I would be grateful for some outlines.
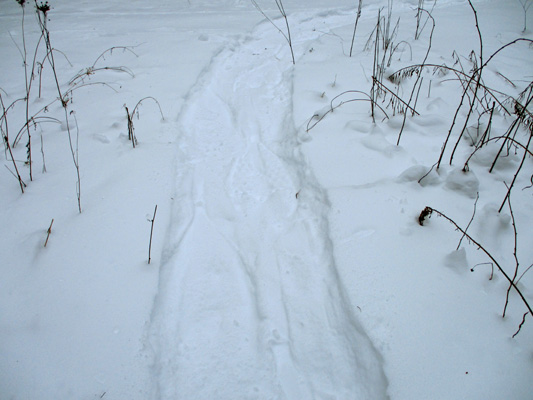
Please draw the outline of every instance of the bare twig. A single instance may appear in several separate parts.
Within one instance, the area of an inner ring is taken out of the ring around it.
[[[533,268],[533,264],[529,266],[521,275],[516,281],[516,284],[520,283],[519,282],[526,273],[532,268]]]
[[[515,174],[511,183],[508,188],[506,195],[499,209],[499,213],[504,208],[505,202],[509,200],[510,194],[513,187],[520,172],[529,152],[529,150],[528,149],[533,137],[533,135],[529,134],[528,141],[525,147],[524,155],[523,156],[520,164]]]
[[[54,222],[54,219],[52,219],[49,227],[47,231],[47,235],[44,245],[44,247],[46,247],[51,233],[52,231],[52,226]]]
[[[25,130],[31,127],[36,128],[38,124],[47,123],[56,123],[60,125],[61,121],[55,118],[51,117],[38,117],[36,113],[34,116],[30,117],[20,129],[13,141],[13,147],[15,148],[21,139],[23,134]]]
[[[454,156],[455,152],[465,131],[466,131],[469,120],[474,108],[475,103],[477,98],[477,94],[480,87],[482,72],[484,67],[483,58],[483,42],[482,35],[480,29],[476,10],[472,4],[471,0],[467,0],[474,14],[475,19],[476,29],[478,34],[480,46],[479,55],[479,63],[481,67],[475,71],[472,77],[476,77],[476,81],[474,90],[474,94],[470,103],[469,109],[466,117],[464,123],[463,127],[458,137],[450,156],[450,164],[451,166]]]
[[[353,102],[362,101],[372,102],[371,97],[366,93],[361,91],[355,90],[350,90],[341,93],[333,98],[330,103],[330,107],[328,111],[324,112],[322,115],[316,114],[313,115],[308,122],[306,128],[306,132],[308,132],[312,129],[327,116],[331,112],[345,104]],[[367,97],[362,99],[355,99],[345,100],[334,106],[333,104],[335,100],[347,93],[352,93],[361,94]],[[375,104],[383,113],[386,119],[390,119],[385,111],[379,104]]]
[[[421,78],[422,74],[423,67],[429,55],[431,48],[432,44],[432,40],[435,27],[435,21],[432,15],[427,11],[423,9],[419,9],[419,14],[422,12],[426,12],[429,20],[430,18],[432,22],[432,27],[431,32],[429,38],[429,44],[425,56],[423,60],[420,68],[420,72],[417,76],[411,92],[409,100],[407,105],[410,105],[413,98],[414,93]],[[407,113],[404,113],[403,118],[402,124],[397,140],[397,145],[401,144],[400,143],[401,137],[404,129],[407,116]],[[412,116],[416,113],[415,109],[408,106],[412,111]],[[418,93],[420,90],[422,84],[421,81],[418,88],[417,97],[418,99]]]
[[[517,231],[515,218],[511,204],[511,199],[509,198],[508,204],[510,213],[513,230],[514,237],[514,243],[513,256],[515,260],[515,269],[513,277],[511,282],[515,282],[518,274],[519,265],[519,261],[517,255]],[[507,290],[505,303],[503,311],[503,317],[505,317],[506,312],[509,300],[509,295],[512,287],[511,283]]]
[[[494,275],[494,264],[491,262],[486,262],[484,263],[479,263],[475,265],[475,266],[471,268],[471,272],[475,272],[474,271],[477,266],[484,265],[490,265],[491,267],[491,274],[489,278],[489,280],[492,280]]]
[[[498,136],[489,139],[484,143],[486,144],[493,141],[497,141],[503,139],[509,141],[514,145],[521,148],[528,154],[533,157],[533,152],[525,147],[525,145],[524,145],[515,139],[509,137],[503,136]],[[477,147],[470,155],[466,161],[465,162],[463,169],[465,172],[469,169],[468,164],[473,156],[481,149],[481,147]]]
[[[150,220],[151,224],[151,228],[149,244],[148,263],[149,265],[151,261],[151,252],[152,240],[154,223],[156,215],[157,210],[157,206],[156,204],[154,211],[153,218]]]
[[[292,40],[287,15],[284,8],[283,4],[281,0],[275,0],[277,8],[284,19],[286,25],[287,33],[286,33],[276,25],[270,17],[263,11],[259,5],[256,0],[251,0],[252,4],[282,35],[287,42],[289,46],[291,52],[292,60],[293,64],[295,64],[295,58],[292,45]]]
[[[19,176],[14,172],[6,165],[3,166],[17,179],[19,179]],[[20,183],[22,183],[22,190],[27,186],[21,179],[19,182]],[[24,191],[21,192],[24,193]]]
[[[473,92],[474,94],[473,98],[470,103],[469,111],[462,132],[461,132],[450,157],[450,164],[452,163],[455,150],[456,150],[459,140],[463,134],[477,98],[477,92],[480,87],[486,90],[486,86],[481,83],[481,77],[484,67],[498,54],[503,50],[508,47],[519,42],[524,42],[533,43],[533,40],[524,38],[518,38],[502,46],[497,50],[484,62],[482,57],[483,51],[483,45],[482,38],[478,23],[476,11],[469,0],[469,3],[474,13],[476,21],[476,26],[480,42],[480,58],[479,67],[475,66],[474,70],[468,79],[468,81],[464,86],[464,88],[459,105],[456,110],[448,134],[442,147],[438,162],[437,163],[437,169],[439,168],[445,151],[453,129],[454,128],[459,111],[462,107],[464,100],[474,81],[476,81]],[[503,110],[509,114],[503,105],[498,101],[497,101]],[[491,95],[496,100],[497,100],[492,93]]]
[[[466,228],[465,227],[465,232],[467,232],[475,216],[477,205],[477,203],[479,199],[479,191],[476,195],[476,199],[474,203],[474,206],[472,215],[470,220]],[[460,247],[463,239],[464,239],[465,235],[464,233],[457,246],[456,250],[459,250]]]
[[[66,128],[71,152],[77,175],[77,191],[78,209],[81,214],[81,189],[80,174],[78,158],[78,146],[79,128],[75,117],[77,133],[76,142],[76,149],[74,150],[72,135],[69,118],[68,104],[70,100],[66,94],[62,92],[61,86],[58,78],[54,56],[54,50],[51,43],[50,37],[50,33],[47,26],[48,17],[48,13],[51,9],[48,2],[38,4],[36,0],[35,0],[35,4],[37,11],[37,16],[41,34],[44,39],[47,51],[46,58],[51,67],[59,98],[64,111]],[[72,116],[73,112],[70,113]]]
[[[357,13],[354,28],[351,44],[349,56],[351,57],[352,55],[355,37],[358,23],[359,20],[361,15],[362,1],[363,0],[359,0]]]
[[[422,181],[428,176],[429,176],[429,175],[435,167],[436,166],[436,162],[435,164],[433,164],[429,170],[417,181],[420,185]]]
[[[124,52],[129,52],[135,56],[138,57],[138,55],[132,50],[133,46],[115,46],[106,50],[99,55],[93,63],[91,68],[93,68],[94,69],[97,63],[100,59],[104,59],[106,54],[109,53],[112,55],[113,51],[117,50],[121,50]]]
[[[494,264],[521,298],[529,313],[533,315],[533,311],[527,300],[521,291],[513,280],[509,276],[494,257],[477,241],[464,230],[452,219],[441,212],[428,206],[424,208],[419,217],[419,222],[422,226],[425,220],[425,219],[429,217],[434,213],[442,217],[453,225],[457,231],[461,232],[465,237],[479,249],[483,251],[485,254]]]
[[[137,140],[135,136],[134,130],[133,119],[132,121],[133,115],[132,113],[131,115],[128,108],[125,104],[124,107],[127,113],[127,119],[128,135],[128,139],[132,141],[132,145],[134,149],[136,146]]]
[[[133,148],[135,148],[138,142],[135,134],[133,122],[133,118],[135,114],[139,115],[139,108],[143,102],[143,101],[147,100],[151,100],[155,102],[160,112],[163,121],[165,118],[158,100],[151,96],[148,96],[138,101],[130,114],[128,107],[125,104],[124,107],[127,113],[128,129],[128,139],[132,141]]]
[[[16,174],[14,174],[18,181],[22,193],[24,193],[24,189],[26,186],[21,177],[15,160],[9,140],[9,130],[7,116],[7,110],[4,105],[3,100],[1,93],[0,94],[0,104],[2,107],[3,112],[0,121],[0,129],[2,137],[4,144],[8,151],[14,167]],[[5,129],[1,126],[4,125]]]
[[[527,312],[525,313],[524,313],[522,321],[519,325],[518,330],[513,334],[512,338],[516,338],[514,337],[517,336],[525,322],[526,317],[529,313]]]
[[[68,83],[68,84],[72,86],[77,85],[79,81],[83,82],[85,77],[93,75],[99,71],[110,71],[126,73],[132,77],[136,75],[128,68],[124,66],[118,66],[116,67],[101,67],[99,68],[89,67],[78,72]]]
[[[374,49],[373,68],[372,77],[372,84],[370,92],[371,108],[371,114],[373,122],[375,123],[375,108],[376,102],[378,95],[376,87],[376,82],[383,78],[379,71],[379,60],[378,62],[379,54],[379,39],[381,16],[381,8],[378,12],[378,17],[375,29],[376,34],[375,38]]]
[[[139,111],[138,110],[138,109],[142,103],[143,102],[146,100],[153,100],[157,105],[159,109],[162,119],[164,120],[165,118],[162,111],[160,104],[155,98],[151,96],[147,96],[138,101],[132,112],[132,116]]]
[[[523,10],[524,16],[524,27],[522,31],[522,32],[526,32],[527,30],[527,15],[529,8],[533,5],[533,1],[529,0],[518,0]]]
[[[423,68],[427,67],[429,68],[433,68],[433,74],[439,73],[444,74],[448,72],[453,72],[461,82],[464,90],[466,88],[468,89],[465,82],[471,78],[471,76],[460,70],[443,64],[415,64],[410,66],[399,69],[388,77],[389,80],[394,83],[399,83],[405,77],[410,77],[415,74],[420,74]],[[497,103],[499,108],[507,115],[511,115],[511,113],[507,110],[502,102],[498,99],[497,95],[508,97],[505,93],[499,91],[491,88],[480,82],[480,87],[489,95],[491,99]],[[479,96],[477,101],[480,101]]]
[[[45,173],[47,172],[46,165],[44,149],[44,143],[42,134],[40,135],[41,141],[41,150],[43,166],[42,168],[42,172]]]
[[[69,142],[71,153],[76,171],[77,177],[77,186],[76,184],[77,189],[76,191],[77,193],[78,209],[80,213],[82,212],[81,203],[81,178],[79,164],[79,129],[74,110],[69,113],[73,116],[75,122],[76,128],[76,144],[74,149],[71,136],[70,129],[68,132]]]
[[[533,39],[522,38],[518,38],[502,46],[491,55],[487,60],[481,67],[485,67],[493,58],[503,50],[506,48],[519,42],[527,42],[531,44],[533,43]]]
[[[382,83],[379,81],[374,77],[372,78],[375,80],[375,84],[379,87],[379,90],[387,92],[396,100],[400,102],[406,109],[404,113],[405,115],[407,110],[407,109],[413,113],[414,114],[419,115],[419,113],[412,107],[393,92]]]

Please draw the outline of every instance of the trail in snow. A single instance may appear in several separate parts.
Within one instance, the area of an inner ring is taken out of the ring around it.
[[[325,192],[319,187],[301,155],[292,117],[292,69],[287,48],[271,25],[262,24],[246,39],[224,50],[215,57],[190,94],[180,120],[181,133],[177,167],[175,209],[160,277],[160,286],[153,313],[150,340],[154,353],[155,399],[377,399],[386,397],[387,384],[380,356],[359,324],[346,298],[336,270],[327,221],[328,204]],[[316,23],[324,29],[325,15],[319,19],[303,18],[293,24],[301,30],[296,48],[319,35],[313,28]],[[329,15],[328,24],[350,23],[345,15]]]

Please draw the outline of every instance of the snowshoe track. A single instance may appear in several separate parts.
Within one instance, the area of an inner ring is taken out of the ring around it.
[[[190,94],[179,121],[182,135],[179,142],[175,207],[160,276],[160,285],[153,312],[149,341],[154,352],[155,399],[386,399],[387,384],[380,356],[354,316],[337,273],[328,228],[328,204],[325,192],[318,186],[299,149],[292,116],[292,67],[288,50],[272,26],[263,23],[247,39],[224,50],[215,57]],[[306,16],[295,22],[301,44],[320,35],[312,29],[316,19]],[[327,22],[333,25],[350,23],[345,15],[330,15]],[[326,17],[320,16],[321,28]]]

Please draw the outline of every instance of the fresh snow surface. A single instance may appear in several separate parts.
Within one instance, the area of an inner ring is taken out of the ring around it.
[[[467,173],[461,168],[472,151],[477,113],[450,166],[449,157],[460,127],[454,130],[441,167],[419,182],[437,160],[460,99],[462,87],[454,74],[425,70],[417,102],[419,115],[407,118],[400,145],[396,145],[403,118],[384,102],[373,123],[366,94],[370,93],[373,55],[371,35],[380,9],[386,14],[387,1],[364,1],[356,34],[353,57],[349,57],[357,1],[285,0],[296,64],[282,35],[248,0],[50,1],[49,26],[59,80],[64,91],[78,71],[85,71],[108,48],[94,66],[99,67],[69,99],[69,118],[80,164],[82,213],[77,212],[75,171],[64,118],[49,65],[44,63],[41,99],[35,82],[29,102],[30,113],[47,107],[32,137],[33,182],[25,165],[27,132],[13,151],[27,188],[22,195],[17,181],[5,167],[0,175],[2,238],[0,250],[0,399],[281,399],[292,400],[399,399],[530,399],[533,389],[533,317],[528,314],[519,334],[513,337],[527,309],[517,293],[511,290],[506,318],[501,317],[509,284],[484,253],[436,214],[420,227],[417,216],[428,205],[451,217],[470,234],[485,247],[511,277],[515,274],[515,246],[519,278],[533,262],[532,158],[526,157],[511,196],[512,210],[497,212],[525,151],[513,148],[488,172],[501,143],[494,141],[473,156]],[[480,50],[473,12],[465,0],[425,1],[436,23],[427,63],[454,65],[456,52],[466,73],[471,69],[470,52]],[[15,1],[0,0],[0,93],[6,107],[25,94],[21,8]],[[523,27],[523,12],[517,1],[475,0],[485,59],[504,44],[520,37],[533,38]],[[484,71],[484,82],[493,88],[515,97],[531,82],[532,48],[520,42],[495,57]],[[395,52],[385,74],[422,61],[429,45],[431,22],[414,41],[417,0],[393,3],[391,29],[399,18]],[[31,59],[39,36],[31,2],[25,8],[25,42]],[[7,113],[10,143],[25,122],[25,105],[21,100]],[[134,149],[128,139],[126,112],[147,96],[133,120],[139,144]],[[503,135],[513,119],[496,110],[491,136]],[[533,271],[528,272],[517,285],[529,303],[533,303]],[[274,1],[260,0],[263,11],[285,32]],[[406,78],[398,92],[407,101],[416,77]],[[0,156],[6,168],[14,169],[7,149]],[[514,138],[526,145],[528,132],[520,128]],[[153,218],[151,264],[146,262]],[[457,125],[463,126],[467,107],[459,112]],[[46,247],[47,230],[54,219]]]

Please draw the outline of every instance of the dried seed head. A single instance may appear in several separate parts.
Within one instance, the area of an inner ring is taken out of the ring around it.
[[[433,211],[434,210],[429,207],[425,207],[420,214],[418,220],[419,223],[422,227],[424,224],[424,222],[426,218],[430,218],[432,214]]]
[[[41,12],[46,16],[47,12],[50,11],[51,8],[47,0],[43,4],[41,1],[41,3],[37,5],[37,10]]]

